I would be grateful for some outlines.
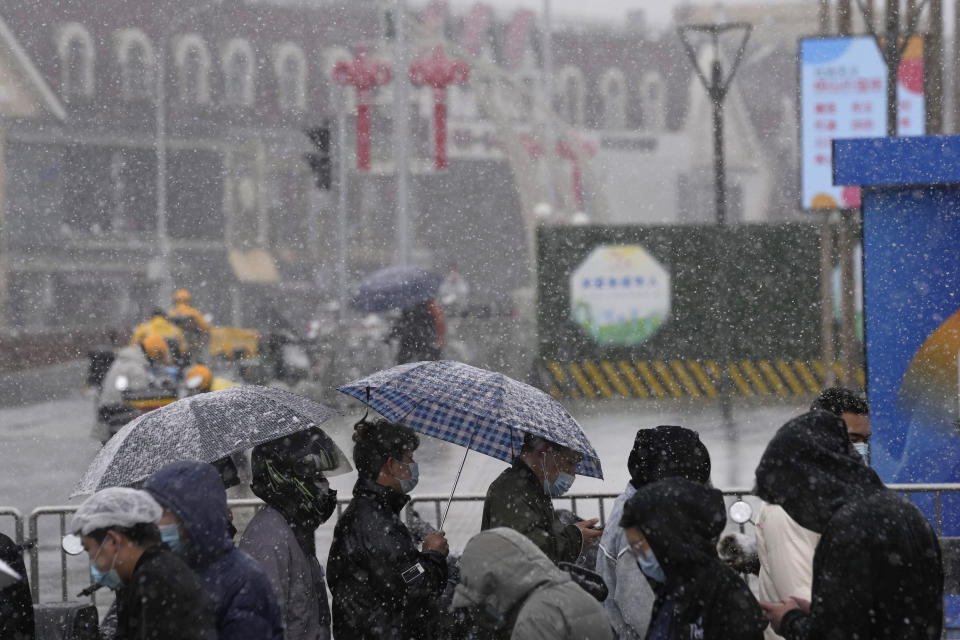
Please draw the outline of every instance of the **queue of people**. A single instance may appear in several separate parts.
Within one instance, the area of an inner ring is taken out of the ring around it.
[[[716,547],[727,522],[723,495],[710,484],[711,456],[695,431],[670,425],[638,430],[628,457],[629,482],[602,530],[595,519],[577,519],[565,525],[551,503],[572,487],[580,454],[530,433],[514,461],[488,488],[479,532],[455,559],[442,531],[429,532],[419,544],[400,516],[421,474],[415,455],[421,441],[412,429],[384,420],[362,420],[353,427],[353,462],[358,474],[351,501],[336,523],[325,572],[318,561],[314,533],[335,512],[336,494],[323,474],[336,466],[323,442],[326,435],[315,427],[256,447],[253,452],[253,491],[267,503],[234,544],[229,527],[224,477],[211,464],[175,462],[148,478],[142,490],[113,488],[94,493],[78,510],[70,528],[82,538],[95,581],[117,591],[116,638],[250,638],[339,639],[527,638],[689,640],[758,640],[775,633],[790,640],[865,638],[934,640],[943,629],[943,568],[938,539],[923,514],[910,502],[885,488],[857,444],[869,442],[869,421],[843,416],[867,416],[867,406],[849,391],[834,389],[821,394],[810,411],[785,423],[770,441],[756,469],[756,494],[765,501],[758,528],[760,600],[739,573],[721,560]],[[593,546],[597,548],[595,565],[581,566]],[[810,548],[786,557],[808,541]]]

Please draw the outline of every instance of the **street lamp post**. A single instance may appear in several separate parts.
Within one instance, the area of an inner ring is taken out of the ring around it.
[[[161,264],[159,303],[163,305],[168,304],[172,297],[174,288],[170,262],[172,250],[168,226],[167,203],[167,139],[166,58],[167,41],[185,22],[201,13],[216,7],[220,4],[215,1],[200,5],[171,19],[162,30],[156,51],[155,73],[156,93],[155,116],[155,152],[157,161],[156,182],[156,227]]]
[[[724,143],[723,126],[723,105],[731,82],[742,59],[753,26],[747,23],[727,23],[723,24],[689,25],[679,27],[678,31],[698,77],[709,95],[712,105],[712,116],[714,144],[715,199],[716,220],[719,227],[726,224],[726,203]],[[691,32],[705,33],[710,36],[713,52],[713,59],[711,63],[709,77],[701,70],[695,49],[690,41]],[[742,38],[729,73],[725,78],[722,64],[720,46],[720,38],[724,33],[742,31]]]
[[[723,104],[734,75],[742,59],[753,26],[747,23],[728,23],[724,24],[689,25],[679,27],[678,32],[697,75],[707,92],[712,104],[712,115],[715,191],[715,212],[717,225],[722,228],[727,225],[727,212],[723,125]],[[717,294],[714,306],[714,315],[717,319],[716,338],[719,346],[717,356],[723,369],[729,367],[730,351],[729,341],[732,337],[725,300],[728,296],[727,289],[728,283],[726,257],[724,250],[717,250],[716,276],[718,280]],[[728,439],[733,446],[737,441],[737,434],[734,428],[728,376],[721,374],[719,382],[720,389],[719,398],[722,418]],[[729,74],[725,76],[721,58],[720,37],[729,32],[742,32],[742,38],[736,52]],[[691,33],[708,34],[712,45],[713,57],[708,74],[701,70],[696,51],[690,40]]]

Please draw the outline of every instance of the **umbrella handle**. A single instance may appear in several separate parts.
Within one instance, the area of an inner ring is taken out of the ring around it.
[[[442,531],[454,496],[457,485],[463,469],[468,454],[475,435],[478,430],[476,426],[468,442],[456,477],[445,509],[440,523],[439,524],[439,530]]]

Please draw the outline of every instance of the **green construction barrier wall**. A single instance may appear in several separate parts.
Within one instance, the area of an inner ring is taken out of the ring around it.
[[[628,226],[540,227],[537,238],[539,355],[543,360],[569,362],[590,359],[712,360],[727,362],[743,359],[816,359],[821,353],[820,327],[821,313],[820,233],[813,225],[786,224],[782,225],[744,225],[722,228],[714,226]],[[598,245],[635,245],[640,245],[668,271],[671,278],[671,314],[651,337],[642,343],[626,347],[601,345],[571,319],[569,276]],[[726,326],[719,319],[728,318]]]

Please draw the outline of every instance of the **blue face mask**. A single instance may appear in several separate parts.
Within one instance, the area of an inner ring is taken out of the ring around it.
[[[544,483],[544,487],[548,495],[554,498],[559,497],[567,493],[575,482],[575,476],[564,472],[559,472],[557,479],[552,482],[545,478]]]
[[[419,472],[418,465],[415,461],[408,464],[411,474],[409,478],[399,480],[402,493],[408,494],[417,486],[419,478]]]
[[[158,525],[162,542],[168,546],[171,551],[178,554],[182,554],[184,550],[184,546],[180,537],[178,524],[167,524],[165,525]]]
[[[556,498],[561,496],[568,492],[574,483],[575,476],[565,472],[559,471],[556,480],[550,482],[546,469],[546,452],[543,453],[543,484],[545,492],[552,498]]]
[[[122,581],[114,566],[116,562],[116,557],[115,555],[109,571],[105,572],[100,571],[96,565],[96,560],[102,550],[103,546],[102,543],[90,564],[91,576],[96,583],[115,591],[122,585]]]
[[[643,573],[648,577],[657,582],[662,583],[666,583],[666,577],[663,570],[653,552],[651,548],[645,552],[635,555],[638,566]]]

